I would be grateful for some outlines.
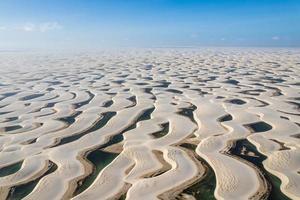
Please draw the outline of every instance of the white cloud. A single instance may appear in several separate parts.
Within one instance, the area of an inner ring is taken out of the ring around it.
[[[62,27],[59,23],[55,22],[45,22],[47,23],[43,23],[39,25],[39,31],[42,32],[46,32],[48,31],[61,29]]]
[[[4,31],[7,30],[7,27],[3,26],[0,26],[0,31]]]
[[[28,23],[24,24],[24,25],[20,27],[20,30],[27,32],[32,32],[36,30],[36,25],[32,23]]]
[[[37,24],[31,23],[27,23],[17,28],[17,30],[19,30],[27,32],[47,32],[49,31],[61,29],[62,27],[59,23],[55,22],[46,22]]]
[[[274,36],[273,35],[272,40],[280,40],[280,37],[278,36]]]

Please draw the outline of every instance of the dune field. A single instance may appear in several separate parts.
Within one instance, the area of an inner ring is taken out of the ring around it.
[[[148,200],[159,199],[300,199],[300,49],[252,49],[248,48],[232,49],[216,49],[156,49],[103,51],[81,54],[0,52],[0,199],[21,199],[42,200],[71,199],[75,200],[120,199]]]

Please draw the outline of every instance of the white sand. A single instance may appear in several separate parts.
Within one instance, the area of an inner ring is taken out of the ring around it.
[[[0,169],[23,161],[22,167],[15,173],[0,177],[0,199],[5,199],[9,194],[10,188],[27,183],[42,176],[33,191],[24,199],[117,199],[126,192],[126,199],[169,199],[179,194],[183,197],[193,198],[182,191],[205,174],[202,167],[197,164],[187,149],[178,146],[184,142],[191,142],[197,145],[195,153],[207,162],[213,170],[216,177],[216,187],[213,193],[217,199],[260,199],[269,190],[259,168],[236,156],[230,155],[229,150],[235,140],[248,139],[267,159],[263,161],[264,168],[281,180],[281,191],[291,199],[300,199],[300,114],[299,110],[300,90],[300,50],[294,49],[156,49],[152,50],[130,50],[122,52],[105,52],[71,55],[42,54],[34,53],[0,53]],[[103,168],[89,187],[81,193],[73,196],[77,183],[91,173],[93,165],[84,159],[86,153],[94,150],[108,142],[111,137],[122,132],[124,137],[123,148],[117,147],[122,152],[109,164]],[[60,145],[61,139],[82,134],[102,119],[107,112],[117,112],[102,128],[92,131],[73,141]],[[257,122],[264,122],[272,126],[270,130],[255,133],[245,126]],[[126,131],[143,113],[151,108],[155,108],[150,117],[138,122],[135,127]],[[192,105],[195,109],[192,114],[195,123],[188,117],[178,113]],[[162,124],[168,124],[169,128],[164,136],[157,138],[152,135],[163,130]],[[77,114],[75,121],[70,125],[60,119]],[[50,161],[56,165],[57,169],[45,176]],[[220,122],[220,118],[231,114],[232,120]],[[238,98],[240,104],[230,103]],[[149,92],[144,88],[153,88]],[[161,152],[160,158],[157,152]]]

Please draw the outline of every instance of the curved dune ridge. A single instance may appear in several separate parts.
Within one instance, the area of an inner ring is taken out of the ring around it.
[[[152,49],[138,50],[114,51],[81,54],[9,53],[0,52],[0,199],[92,199],[228,199],[300,199],[300,51],[296,49]]]

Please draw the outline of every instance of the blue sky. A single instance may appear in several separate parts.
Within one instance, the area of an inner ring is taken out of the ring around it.
[[[112,47],[150,47],[173,46],[274,46],[300,46],[300,0],[0,0],[0,49],[69,49],[90,49]]]

